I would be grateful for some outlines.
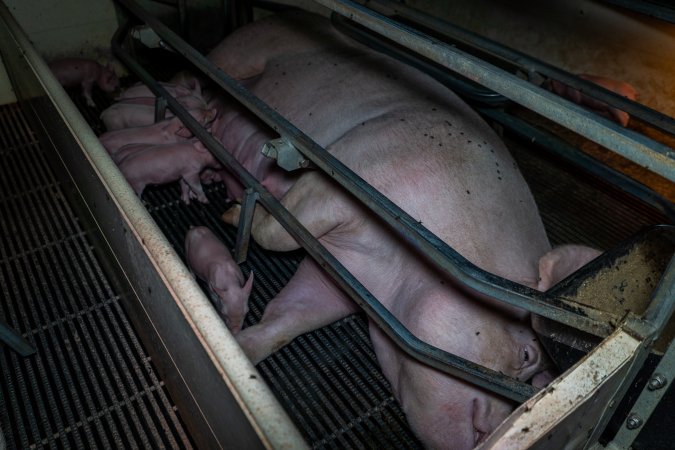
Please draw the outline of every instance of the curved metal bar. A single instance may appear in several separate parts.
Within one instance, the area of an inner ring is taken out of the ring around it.
[[[131,58],[121,45],[126,33],[123,25],[113,37],[112,45],[113,53],[157,95],[167,99],[168,107],[204,144],[230,170],[241,179],[244,184],[259,195],[259,201],[329,274],[334,277],[340,286],[396,344],[412,357],[430,366],[456,377],[513,400],[521,402],[531,397],[536,392],[532,386],[514,379],[432,346],[416,337],[392,314],[355,278],[341,264],[335,257],[322,246],[300,222],[283,207],[279,201],[275,198],[207,131],[158,83],[136,62]]]
[[[348,0],[314,0],[319,4],[339,13],[389,39],[412,50],[429,59],[505,96],[518,103],[584,136],[593,141],[666,178],[671,181],[675,181],[675,150],[601,117],[575,104],[451,46],[411,28],[391,20],[374,11]]]
[[[536,290],[489,273],[472,264],[430,231],[366,182],[283,117],[179,38],[169,29],[130,0],[117,0],[145,22],[177,52],[184,56],[206,75],[272,128],[287,139],[328,176],[333,178],[415,247],[430,258],[442,271],[459,285],[474,295],[506,303],[602,337],[609,335],[620,320],[619,316],[549,296]]]
[[[526,72],[535,71],[547,77],[555,79],[616,107],[660,130],[675,135],[675,120],[671,117],[653,109],[628,99],[612,91],[606,89],[561,69],[460,27],[424,13],[401,3],[395,3],[389,0],[370,0],[370,4],[383,6],[399,16],[440,33],[454,40],[473,48],[478,49],[521,68]]]

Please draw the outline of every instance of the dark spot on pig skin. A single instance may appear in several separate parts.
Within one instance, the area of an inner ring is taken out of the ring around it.
[[[432,108],[432,111],[437,111],[437,108],[433,107],[435,108]]]
[[[480,335],[480,333],[478,330],[475,334],[476,336]]]
[[[404,118],[400,118],[401,123],[402,122],[405,122],[405,119]]]
[[[452,126],[452,124],[448,121],[446,120],[445,122],[448,126]]]
[[[309,116],[312,116],[312,114],[313,113],[309,112]]]
[[[502,177],[498,177],[498,180],[502,180]]]
[[[362,121],[361,126],[364,126],[365,124],[365,122],[363,122]]]
[[[444,145],[441,143],[439,143],[438,146],[441,147]]]
[[[467,143],[470,144],[473,142],[471,140],[467,140]]]
[[[257,376],[255,374],[251,374],[250,376],[249,374],[249,379],[257,379]]]
[[[528,431],[530,430],[529,427],[525,427],[520,430],[524,433],[530,432]]]
[[[469,196],[470,195],[470,191],[468,190],[466,190],[466,192]]]
[[[285,76],[286,74],[285,70],[283,73],[282,71],[282,76]]]
[[[307,66],[311,66],[311,64],[313,63],[309,62],[308,61]]]
[[[430,139],[434,139],[434,136],[432,135],[431,134]]]

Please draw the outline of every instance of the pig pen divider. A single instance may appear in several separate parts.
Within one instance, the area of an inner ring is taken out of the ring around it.
[[[333,13],[331,17],[333,23],[346,34],[369,47],[391,56],[428,74],[475,105],[476,110],[482,115],[494,121],[530,142],[536,143],[542,150],[553,153],[583,170],[608,182],[632,196],[662,212],[671,222],[675,224],[675,205],[648,187],[578,150],[568,142],[543,128],[504,111],[500,106],[509,102],[508,98],[486,89],[478,89],[467,81],[413,54],[393,45],[378,35],[350,21],[337,13]],[[587,89],[588,81],[497,43],[435,18],[429,18],[435,23],[440,23],[433,29],[443,33],[444,39],[460,39],[465,33],[469,35],[465,39],[472,48],[509,57],[509,63],[528,73],[533,70],[565,80],[576,80],[570,86],[583,86],[583,91],[595,96],[597,86],[593,84]],[[650,126],[666,131],[675,130],[675,120],[657,111],[608,91],[610,95],[602,98],[611,99],[614,106],[631,105],[624,111],[630,111]],[[395,13],[411,9],[401,4],[396,4]],[[413,9],[414,13],[403,17],[416,20],[421,13]],[[390,4],[384,0],[378,0],[377,4]],[[452,32],[446,36],[448,29]],[[455,29],[459,36],[454,35]]]
[[[480,59],[412,28],[387,18],[381,14],[349,0],[314,0],[319,4],[352,20],[382,36],[482,85],[556,122],[654,172],[671,181],[675,181],[675,151],[669,147],[646,137],[634,131],[626,129],[579,106]]]
[[[469,289],[489,297],[520,307],[600,336],[607,336],[615,326],[622,322],[618,316],[552,297],[482,271],[469,263],[448,246],[335,159],[266,105],[212,64],[136,4],[127,0],[117,0],[150,26],[173,48],[260,118],[298,147],[307,158],[342,185],[407,239],[437,262],[444,271]],[[248,187],[254,189],[260,202],[322,265],[350,295],[386,333],[395,340],[403,350],[425,363],[513,399],[525,400],[533,391],[530,386],[481,368],[427,345],[413,336],[375,299],[327,252],[322,248],[276,200],[231,157],[227,151],[171,98],[163,90],[143,69],[129,57],[119,44],[122,33],[121,28],[113,40],[114,52],[158,95],[167,96],[168,105],[193,133]],[[653,328],[632,314],[627,319],[631,328],[648,335]]]
[[[462,28],[456,25],[432,16],[402,3],[395,3],[390,0],[370,0],[369,5],[381,12],[387,12],[439,33],[445,38],[479,51],[496,58],[514,68],[523,72],[530,80],[535,73],[547,78],[558,80],[578,90],[613,106],[646,123],[671,135],[675,135],[675,120],[669,116],[625,97],[566,71],[516,50]]]

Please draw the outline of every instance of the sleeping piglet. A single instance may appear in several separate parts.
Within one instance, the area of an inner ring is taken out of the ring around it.
[[[67,88],[81,86],[82,90],[82,94],[85,98],[88,106],[95,107],[91,94],[95,82],[102,91],[111,93],[119,87],[119,80],[113,71],[110,62],[104,67],[95,61],[83,58],[63,58],[49,63],[50,68],[61,85]]]
[[[185,246],[187,264],[195,275],[208,283],[209,287],[217,296],[219,301],[216,307],[219,313],[232,333],[237,334],[241,329],[245,316],[248,311],[248,299],[251,291],[253,280],[253,271],[246,281],[239,267],[235,262],[226,246],[216,237],[210,229],[201,226],[191,228],[186,235]]]
[[[629,119],[628,113],[594,98],[555,79],[550,79],[546,81],[544,86],[553,92],[563,97],[567,98],[580,105],[586,106],[607,116],[611,119],[625,127],[628,123]],[[580,78],[584,79],[616,93],[629,99],[635,101],[637,97],[636,89],[626,82],[614,80],[608,78],[585,74],[578,74]]]
[[[181,199],[188,205],[193,197],[203,203],[209,203],[200,182],[200,172],[208,167],[221,167],[210,152],[197,140],[161,145],[156,145],[129,155],[120,162],[119,168],[137,195],[141,196],[146,186],[164,184],[181,180]]]
[[[130,144],[152,144],[156,145],[173,143],[190,138],[192,134],[177,117],[169,119],[147,126],[128,128],[119,130],[109,131],[99,136],[99,139],[110,155],[114,157],[117,152],[124,146]],[[190,110],[191,115],[203,125],[210,123],[214,118],[218,111],[211,109]]]
[[[125,99],[110,106],[101,113],[100,117],[108,131],[112,131],[135,127],[153,125],[155,118],[155,97],[139,97],[135,98]],[[191,111],[198,111],[207,107],[206,102],[200,97],[190,94],[175,98],[182,106]],[[173,117],[173,113],[167,108],[166,113],[167,118]]]

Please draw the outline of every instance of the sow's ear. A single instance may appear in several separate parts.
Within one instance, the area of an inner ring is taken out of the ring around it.
[[[539,281],[537,289],[544,292],[601,254],[600,251],[589,247],[578,245],[564,245],[553,249],[540,258],[539,263]]]

